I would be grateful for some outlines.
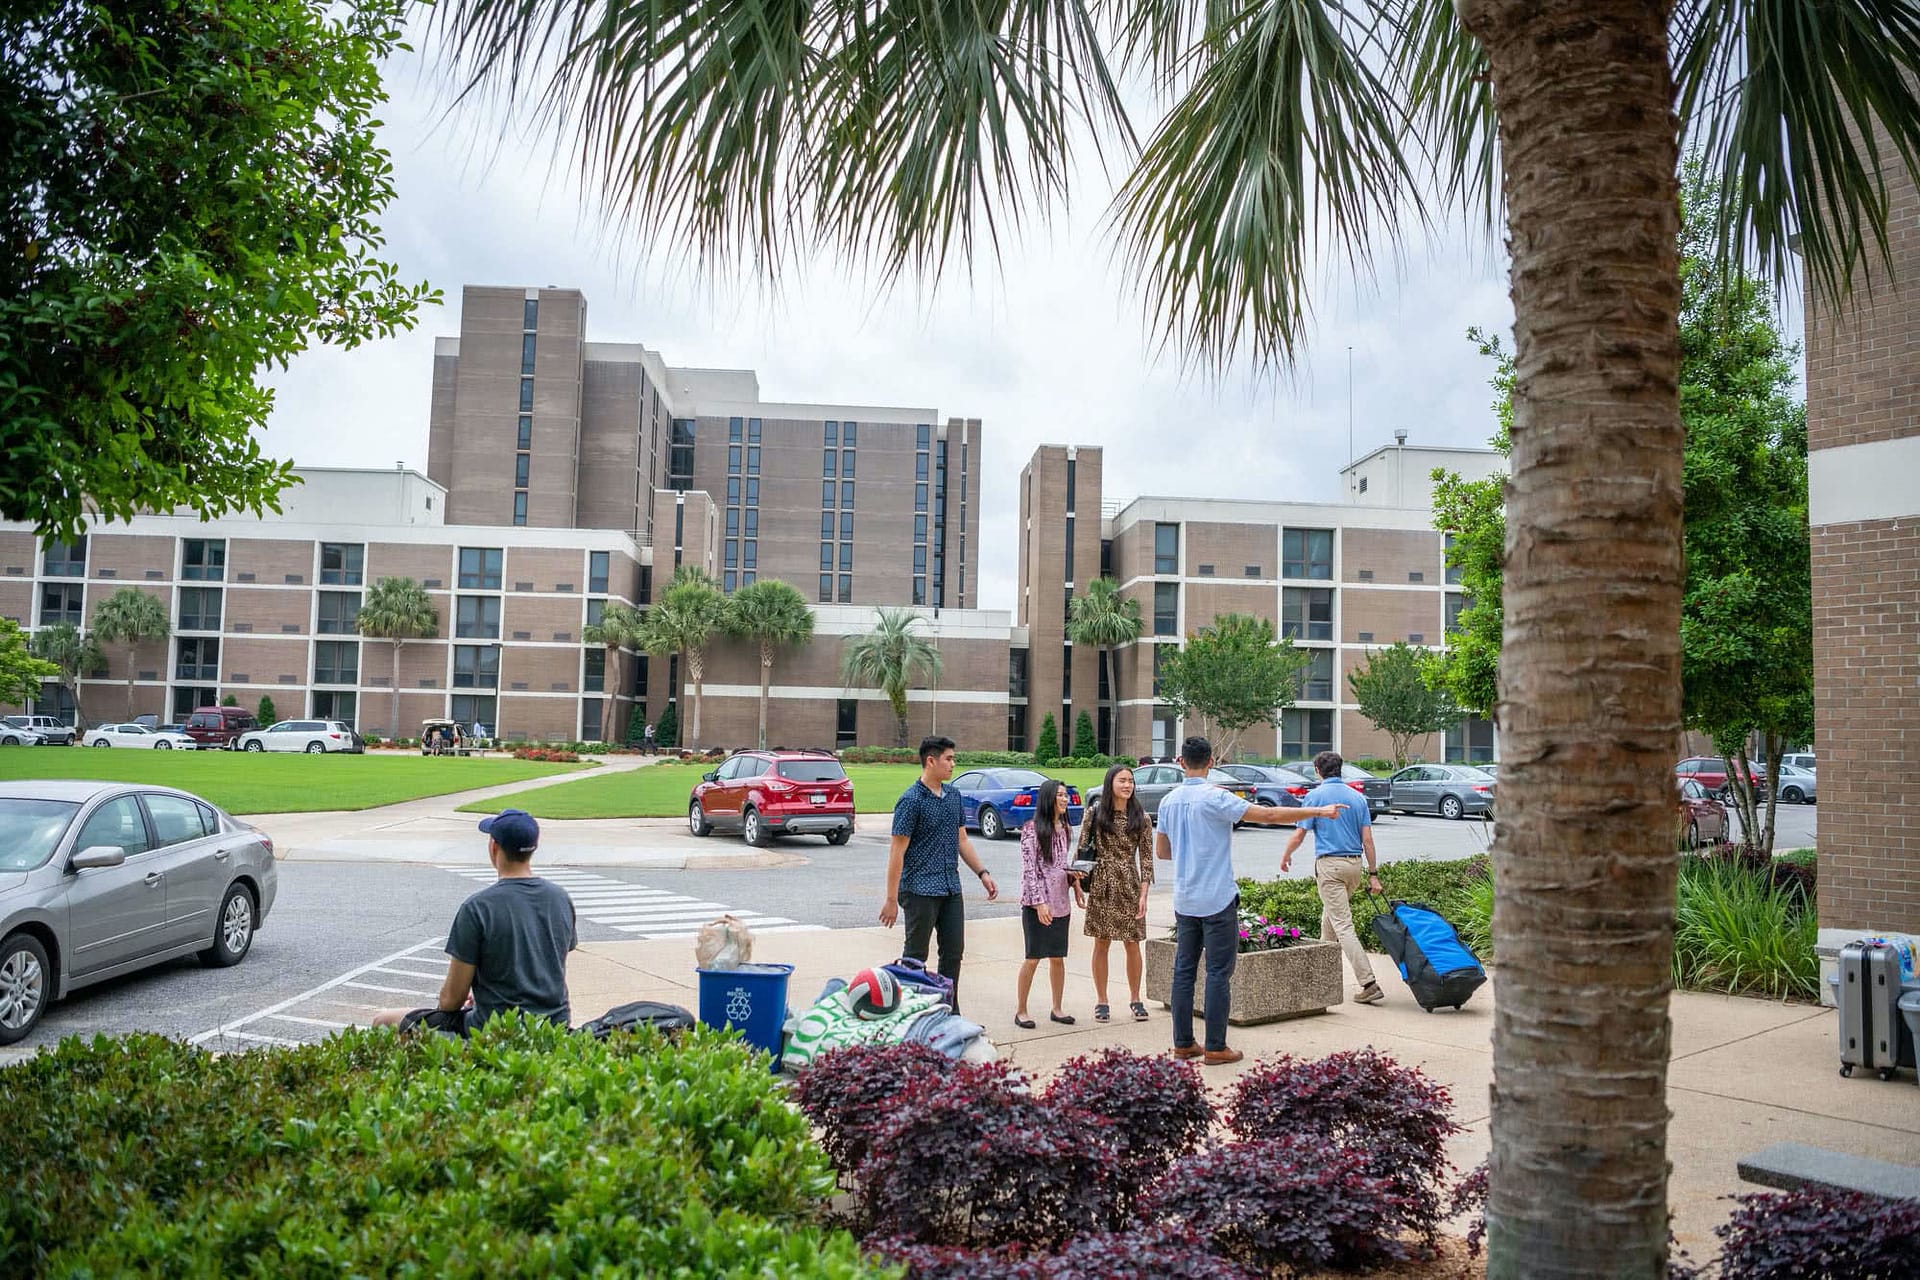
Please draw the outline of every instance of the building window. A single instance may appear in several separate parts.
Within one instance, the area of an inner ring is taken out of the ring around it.
[[[1332,579],[1333,531],[1324,529],[1288,529],[1283,530],[1283,577],[1328,580]]]
[[[1155,524],[1154,539],[1154,574],[1177,574],[1179,570],[1178,547],[1178,525],[1169,523]]]
[[[924,542],[927,537],[927,519],[925,515],[915,515],[914,520],[914,538],[916,542]]]
[[[316,719],[341,721],[352,727],[356,726],[357,706],[357,693],[345,690],[314,690],[311,695],[311,716]]]
[[[538,302],[537,298],[529,298],[524,301],[523,318],[523,330],[537,330]]]
[[[916,545],[913,550],[913,565],[915,574],[924,574],[926,570],[927,550],[924,545]]]
[[[588,587],[589,593],[607,593],[609,584],[610,564],[610,552],[597,551],[590,552],[589,561]]]
[[[749,474],[758,474],[760,469],[761,449],[756,445],[749,445],[747,452],[747,470]]]
[[[1243,572],[1243,576],[1247,578],[1254,579],[1261,578],[1262,566],[1258,565],[1245,565]]]
[[[853,566],[853,543],[840,543],[839,560],[839,566],[842,571],[850,571]]]
[[[1490,720],[1480,717],[1470,717],[1445,732],[1444,757],[1446,763],[1490,763],[1496,759],[1494,727]]]
[[[1163,759],[1168,758],[1178,746],[1177,719],[1169,708],[1156,708],[1151,729],[1151,755]]]
[[[1462,567],[1454,563],[1454,553],[1457,539],[1455,534],[1447,533],[1444,540],[1445,583],[1458,586],[1462,580]]]
[[[823,480],[822,495],[822,506],[826,508],[834,508],[837,490],[836,483],[832,480]]]
[[[196,638],[181,638],[177,640],[175,679],[186,681],[218,681],[219,640],[209,637]]]
[[[762,419],[756,418],[749,418],[747,425],[747,437],[749,444],[757,444],[761,442],[763,425]]]
[[[531,443],[532,420],[530,416],[522,415],[518,419],[516,447],[521,450],[530,449]]]
[[[1066,510],[1070,515],[1076,511],[1076,480],[1077,464],[1074,459],[1069,458],[1066,463]]]
[[[606,654],[605,650],[600,648],[588,648],[584,654],[582,692],[604,692]]]
[[[536,336],[533,332],[523,333],[522,364],[521,372],[525,376],[531,376],[534,372],[534,367],[536,347]]]
[[[851,448],[856,446],[858,441],[858,422],[842,422],[841,443],[846,447]]]
[[[730,444],[728,448],[728,454],[727,471],[729,475],[738,475],[741,469],[741,446]]]
[[[1419,583],[1424,582],[1424,571],[1413,570],[1408,572],[1408,579],[1409,583]]]
[[[1281,754],[1284,759],[1310,758],[1320,752],[1332,749],[1332,733],[1333,713],[1332,709],[1314,709],[1288,708],[1282,711],[1281,742]]]
[[[456,637],[468,639],[499,639],[500,633],[501,600],[497,597],[462,596],[457,598]]]
[[[736,508],[728,508],[725,513],[725,525],[726,535],[731,538],[739,536],[740,526],[740,510]]]
[[[1333,667],[1334,651],[1330,649],[1302,650],[1308,657],[1308,663],[1298,671],[1296,679],[1296,699],[1303,701],[1331,701],[1333,697]]]
[[[928,510],[928,484],[915,484],[915,511],[922,514]]]
[[[530,413],[533,407],[533,379],[524,377],[520,381],[519,412],[524,413]]]
[[[757,541],[750,538],[742,543],[742,568],[749,570],[757,569]]]
[[[488,731],[487,736],[498,737],[501,731],[497,715],[497,703],[495,695],[455,694],[450,699],[450,716],[464,727],[481,726]]]
[[[580,705],[580,737],[581,741],[598,742],[606,740],[606,731],[603,721],[605,706],[605,700],[598,698],[582,698]]]
[[[358,667],[359,643],[354,641],[316,641],[314,647],[314,683],[320,684],[358,685]]]
[[[497,688],[500,656],[500,649],[493,645],[455,645],[453,653],[452,687],[457,688]]]
[[[502,581],[503,551],[497,548],[461,548],[459,552],[459,564],[458,587],[463,590],[498,590]]]
[[[746,501],[748,505],[757,505],[759,501],[760,478],[756,475],[748,477],[746,487]]]
[[[855,486],[853,481],[843,479],[840,486],[840,504],[843,508],[852,507],[855,503]]]
[[[830,543],[822,543],[820,547],[820,569],[829,570],[833,569],[834,553],[834,545]]]
[[[1445,595],[1445,620],[1444,633],[1451,634],[1458,631],[1460,614],[1470,607],[1470,598],[1463,593],[1453,592]]]
[[[916,454],[915,479],[919,481],[924,481],[928,479],[930,461],[927,453]]]
[[[515,488],[525,489],[528,485],[530,466],[530,456],[526,453],[520,453],[516,455],[515,468]]]
[[[1154,635],[1173,636],[1178,634],[1177,610],[1178,606],[1178,584],[1166,583],[1156,583],[1154,587]]]
[[[831,539],[834,535],[835,524],[833,512],[829,511],[822,511],[821,518],[820,536],[824,539]]]
[[[1104,577],[1113,577],[1112,558],[1112,540],[1108,538],[1102,538],[1100,546],[1100,574]]]
[[[1210,563],[1202,563],[1197,567],[1198,576],[1208,577],[1215,576],[1215,566]]]
[[[1161,695],[1162,677],[1166,656],[1171,650],[1169,646],[1156,645],[1151,647],[1152,657],[1152,695],[1156,697]]]
[[[858,700],[843,698],[836,700],[836,729],[835,744],[837,749],[855,746],[858,741]]]
[[[922,607],[927,602],[926,581],[924,576],[916,576],[912,579],[911,598],[911,604]]]
[[[179,590],[178,631],[217,631],[221,630],[222,590],[218,588],[192,588],[184,587]]]
[[[176,686],[173,693],[173,720],[184,723],[198,708],[216,705],[220,697],[217,688]],[[55,685],[44,685],[41,698],[36,699],[33,709],[36,714],[52,714],[66,723],[74,723],[71,696],[65,689]]]
[[[726,484],[726,501],[730,504],[737,504],[740,500],[741,490],[740,479],[736,477],[728,477]]]
[[[1021,648],[1010,648],[1009,653],[1008,690],[1010,697],[1021,698],[1028,696],[1028,650]]]
[[[1358,492],[1363,494],[1367,492],[1369,482],[1367,476],[1361,476],[1358,481]]]
[[[1014,752],[1023,752],[1027,750],[1027,730],[1028,708],[1026,704],[1014,704],[1009,706],[1007,722],[1007,750]]]
[[[1288,638],[1310,640],[1331,640],[1333,636],[1333,590],[1329,588],[1283,588],[1281,636]]]
[[[838,422],[828,421],[824,425],[824,445],[830,447],[838,445]]]
[[[728,438],[730,442],[740,442],[743,437],[744,420],[739,417],[730,417],[728,425]]]
[[[691,487],[694,465],[695,419],[673,419],[670,426],[670,444],[668,479],[668,489],[679,492],[687,491]]]
[[[818,601],[822,603],[831,603],[833,599],[833,587],[834,581],[832,573],[820,573],[818,581]]]
[[[737,570],[729,570],[724,573],[723,584],[723,591],[731,593],[739,587]]]
[[[1070,514],[1065,521],[1065,582],[1072,583],[1075,579],[1075,559],[1074,555],[1075,545],[1075,518]]]
[[[83,587],[77,583],[55,583],[42,585],[40,625],[44,627],[64,623],[80,627],[84,622]]]
[[[363,584],[364,545],[358,544],[323,543],[321,547],[320,572],[319,580],[321,585],[358,586]]]
[[[838,577],[838,603],[845,604],[852,604],[852,579],[850,575],[843,574]]]
[[[724,545],[724,562],[726,567],[738,569],[739,565],[739,544],[737,540],[729,540]]]
[[[1423,645],[1425,642],[1424,633],[1417,632],[1413,632],[1408,635],[1407,640],[1409,644],[1416,645]]]
[[[182,578],[186,580],[219,581],[224,579],[226,545],[224,540],[214,539],[183,539],[182,564]]]
[[[586,626],[599,626],[603,624],[607,600],[595,598],[586,601]]]
[[[758,512],[756,508],[749,508],[744,512],[743,530],[746,537],[752,538],[758,536]]]
[[[916,429],[916,447],[921,450],[930,448],[931,428],[929,424],[917,424]]]
[[[512,514],[512,525],[518,527],[526,526],[528,521],[528,498],[525,490],[514,492]]]
[[[55,540],[48,541],[44,546],[42,574],[48,577],[86,577],[86,563],[87,540],[84,534],[71,543]]]
[[[840,521],[840,538],[845,539],[851,539],[854,535],[854,513],[851,511],[841,512]]]

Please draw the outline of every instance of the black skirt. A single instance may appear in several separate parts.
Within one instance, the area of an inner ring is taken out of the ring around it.
[[[1031,960],[1066,957],[1068,953],[1070,912],[1056,913],[1050,924],[1041,925],[1036,907],[1028,905],[1022,907],[1022,917],[1026,959]]]

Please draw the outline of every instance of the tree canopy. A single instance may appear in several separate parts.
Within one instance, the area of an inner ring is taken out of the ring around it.
[[[400,45],[406,0],[253,0],[237,5],[221,0],[18,0],[0,13],[0,305],[0,450],[9,460],[0,480],[0,515],[70,538],[91,509],[109,519],[184,506],[204,516],[274,508],[291,466],[263,456],[255,438],[273,404],[261,375],[316,342],[350,346],[412,326],[418,305],[439,296],[424,284],[404,285],[382,251],[377,218],[394,194],[390,161],[375,139],[382,61]]]
[[[1462,713],[1446,688],[1431,683],[1426,676],[1427,653],[1402,641],[1370,653],[1364,665],[1349,674],[1348,682],[1362,716],[1390,737],[1396,769],[1409,762],[1408,747],[1414,739],[1444,732],[1458,722]]]
[[[1223,738],[1214,744],[1222,759],[1230,755],[1240,734],[1256,724],[1278,725],[1281,710],[1292,703],[1298,673],[1306,666],[1309,656],[1295,648],[1290,639],[1277,639],[1273,624],[1267,619],[1235,613],[1219,615],[1163,660],[1159,681],[1161,699],[1183,716],[1198,716]]]
[[[42,681],[60,677],[60,669],[56,664],[34,656],[25,633],[12,619],[0,617],[0,704],[25,706],[40,696]]]

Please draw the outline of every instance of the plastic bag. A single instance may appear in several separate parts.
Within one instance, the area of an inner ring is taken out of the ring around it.
[[[696,957],[699,968],[713,970],[735,970],[751,960],[753,936],[745,923],[729,913],[700,928],[696,943]]]

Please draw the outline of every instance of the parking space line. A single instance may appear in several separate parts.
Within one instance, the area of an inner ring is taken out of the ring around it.
[[[267,1016],[277,1020],[330,1029],[344,1029],[352,1025],[348,1023],[280,1013]]]
[[[339,985],[361,989],[406,995],[422,998],[427,998],[437,993],[355,981],[348,981]]]
[[[342,987],[359,975],[381,965],[431,948],[436,949],[445,944],[442,936],[432,938],[348,971],[326,982],[253,1013],[220,1025],[191,1037],[189,1043],[198,1045],[217,1038],[236,1034],[243,1028],[263,1019],[280,1013]]]

